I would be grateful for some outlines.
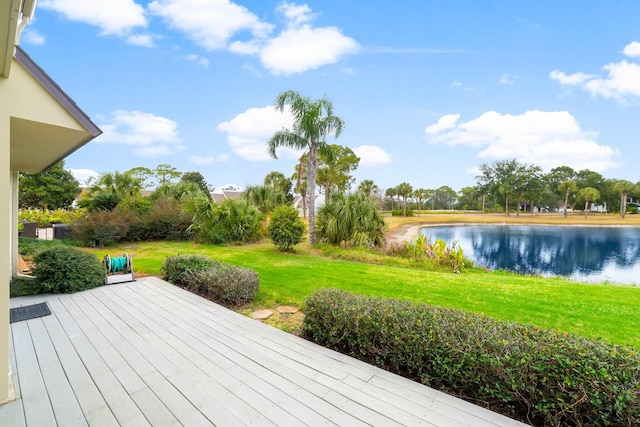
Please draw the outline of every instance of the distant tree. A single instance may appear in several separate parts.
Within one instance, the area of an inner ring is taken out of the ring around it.
[[[584,209],[585,219],[588,218],[588,214],[589,208],[591,203],[598,201],[600,197],[600,192],[596,189],[591,187],[587,187],[582,189],[578,193],[578,197],[584,201]]]
[[[156,185],[161,185],[166,184],[175,180],[182,175],[176,168],[168,164],[159,164],[153,172],[157,180]]]
[[[457,205],[458,209],[464,210],[468,210],[472,209],[475,210],[480,207],[479,202],[479,197],[478,188],[476,187],[467,186],[462,188],[457,194]]]
[[[480,165],[480,175],[476,177],[479,186],[483,188],[488,192],[495,195],[500,195],[505,202],[505,215],[509,216],[509,204],[510,198],[516,194],[517,182],[517,178],[521,172],[522,165],[518,163],[515,159],[510,160],[504,160],[496,161],[491,164],[484,163]]]
[[[154,180],[155,174],[151,169],[144,167],[135,167],[127,171],[129,173],[134,177],[141,181],[142,189],[153,188],[156,184]]]
[[[304,153],[300,158],[297,165],[296,164],[296,169],[292,179],[295,179],[295,192],[300,195],[302,204],[303,218],[307,218],[307,186],[306,177],[307,175],[305,166],[308,162],[308,156]]]
[[[391,210],[395,209],[394,208],[394,201],[395,201],[394,197],[395,197],[397,193],[396,188],[387,188],[385,191],[385,197],[391,198]]]
[[[79,206],[87,208],[90,210],[112,210],[124,199],[141,197],[142,181],[138,178],[128,171],[122,173],[117,171],[115,172],[109,172],[101,174],[97,180],[90,187],[87,195],[78,201]]]
[[[403,199],[403,216],[406,216],[406,202],[408,197],[412,194],[413,188],[409,183],[405,182],[403,182],[396,187],[396,194],[401,195]]]
[[[60,161],[44,172],[37,174],[30,174],[21,172],[19,175],[19,195],[18,202],[20,208],[49,209],[69,209],[81,190],[78,182],[69,171],[64,169],[64,161]]]
[[[286,195],[281,192],[276,190],[274,187],[266,185],[257,185],[253,186],[248,186],[245,190],[242,197],[258,209],[265,216],[271,213],[276,207],[287,203]]]
[[[567,180],[569,181],[565,181],[558,186],[558,191],[564,194],[563,215],[565,217],[567,217],[567,208],[569,197],[572,193],[578,192],[578,186],[576,182],[572,180]]]
[[[436,209],[450,209],[453,204],[455,203],[457,194],[451,187],[447,186],[442,186],[437,189],[433,191],[431,195],[432,199],[433,205]]]
[[[325,203],[329,203],[331,191],[336,190],[340,192],[344,192],[349,189],[354,180],[351,174],[358,166],[360,160],[350,148],[334,144],[329,146],[331,150],[330,156],[325,152],[319,152],[319,167],[317,177],[317,183],[324,188],[325,198]]]
[[[614,186],[614,191],[620,194],[620,214],[621,218],[625,218],[626,214],[626,209],[627,199],[630,192],[634,189],[635,185],[631,182],[627,180],[618,180]]]
[[[370,198],[375,194],[377,193],[379,189],[377,185],[375,184],[373,180],[369,179],[364,179],[366,180],[361,181],[359,185],[358,186],[358,190]]]
[[[413,197],[417,200],[418,206],[418,215],[420,215],[421,208],[422,202],[428,198],[428,193],[426,189],[419,188],[419,189],[414,190],[413,195]]]
[[[211,191],[210,187],[206,182],[204,176],[200,172],[196,171],[186,172],[181,176],[180,181],[183,182],[189,182],[195,184],[207,197],[211,198]]]
[[[307,177],[308,194],[315,199],[316,189],[316,177],[318,166],[318,153],[331,155],[331,151],[326,141],[327,137],[333,134],[337,139],[342,132],[344,125],[343,120],[333,114],[333,103],[326,97],[312,101],[309,97],[304,97],[292,89],[279,94],[276,100],[276,109],[281,112],[286,108],[290,110],[294,118],[292,129],[283,129],[275,133],[267,143],[269,153],[272,157],[277,158],[276,151],[278,147],[285,147],[304,150],[308,153]],[[309,236],[311,245],[316,244],[315,219],[315,200],[309,204]]]
[[[278,193],[282,194],[284,200],[285,200],[289,203],[293,201],[293,197],[291,193],[292,187],[292,181],[280,172],[276,171],[272,171],[266,175],[263,182],[265,186],[271,187]]]
[[[518,198],[518,207],[516,211],[516,216],[519,216],[520,209],[523,198],[532,193],[533,189],[537,186],[540,181],[540,175],[542,170],[539,166],[524,164],[517,166],[514,175],[514,186],[513,188]]]

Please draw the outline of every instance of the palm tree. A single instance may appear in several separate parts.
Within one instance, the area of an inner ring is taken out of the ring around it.
[[[397,193],[396,192],[396,188],[387,188],[385,192],[385,196],[388,197],[390,197],[392,202],[391,210],[395,209],[394,208],[394,203],[395,199],[394,198]]]
[[[578,194],[580,198],[584,199],[585,203],[584,210],[586,220],[588,217],[588,210],[591,202],[594,202],[600,199],[600,192],[596,189],[591,187],[587,187],[580,190]]]
[[[345,123],[337,116],[333,115],[333,106],[332,101],[325,97],[313,101],[309,98],[301,96],[298,92],[291,90],[280,93],[276,99],[276,109],[282,113],[287,106],[293,115],[294,121],[292,129],[283,129],[275,133],[267,143],[269,153],[273,158],[277,158],[276,151],[277,147],[286,147],[295,149],[306,150],[308,155],[307,172],[307,179],[308,193],[314,200],[309,205],[309,232],[310,244],[316,244],[315,219],[315,194],[316,176],[318,165],[318,153],[322,152],[331,157],[331,150],[326,141],[327,137],[333,134],[337,138],[342,132]]]
[[[558,187],[558,191],[564,193],[564,200],[563,217],[567,217],[567,208],[568,200],[570,193],[578,191],[577,182],[570,180],[561,183]]]
[[[361,181],[358,187],[358,191],[362,192],[364,194],[369,198],[371,198],[373,194],[377,193],[379,188],[378,187],[374,182],[375,181],[368,179],[364,179],[366,180]]]
[[[614,186],[614,191],[621,193],[621,201],[620,214],[621,218],[625,218],[626,214],[626,207],[628,194],[633,190],[634,184],[627,180],[619,180]]]
[[[403,182],[396,187],[397,194],[402,196],[403,200],[403,216],[406,216],[406,201],[408,196],[412,193],[413,189],[413,188],[409,183],[405,182]]]
[[[422,201],[428,198],[428,193],[426,189],[419,188],[421,189],[419,189],[414,190],[413,195],[417,200],[418,204],[418,215],[420,215]]]

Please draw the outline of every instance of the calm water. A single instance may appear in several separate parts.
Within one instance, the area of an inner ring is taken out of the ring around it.
[[[426,227],[421,232],[432,240],[441,239],[449,243],[457,241],[463,249],[466,256],[480,266],[492,269],[504,269],[525,274],[540,274],[544,276],[565,275],[575,280],[595,283],[606,282],[625,284],[640,284],[640,228],[620,227],[523,226],[510,225],[470,225],[458,226]]]

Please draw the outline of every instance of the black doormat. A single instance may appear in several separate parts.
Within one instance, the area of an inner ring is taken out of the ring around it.
[[[19,307],[10,309],[10,323],[46,316],[52,314],[46,302],[41,303],[28,306]]]

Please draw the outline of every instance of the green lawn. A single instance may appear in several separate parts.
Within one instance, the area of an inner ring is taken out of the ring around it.
[[[633,346],[640,349],[640,288],[624,286],[580,284],[566,280],[516,275],[504,272],[490,272],[478,269],[468,270],[461,274],[428,271],[400,266],[376,265],[332,259],[316,254],[304,246],[294,254],[281,254],[270,244],[264,243],[241,246],[221,247],[195,244],[190,242],[147,242],[114,247],[96,252],[101,256],[105,254],[116,255],[126,252],[134,255],[134,267],[137,272],[159,275],[162,261],[167,255],[199,253],[224,261],[256,270],[260,277],[260,288],[257,305],[291,304],[300,305],[316,288],[333,287],[371,295],[407,299],[445,307],[453,307],[485,314],[491,317],[557,329],[589,337],[601,338],[614,343]]]

